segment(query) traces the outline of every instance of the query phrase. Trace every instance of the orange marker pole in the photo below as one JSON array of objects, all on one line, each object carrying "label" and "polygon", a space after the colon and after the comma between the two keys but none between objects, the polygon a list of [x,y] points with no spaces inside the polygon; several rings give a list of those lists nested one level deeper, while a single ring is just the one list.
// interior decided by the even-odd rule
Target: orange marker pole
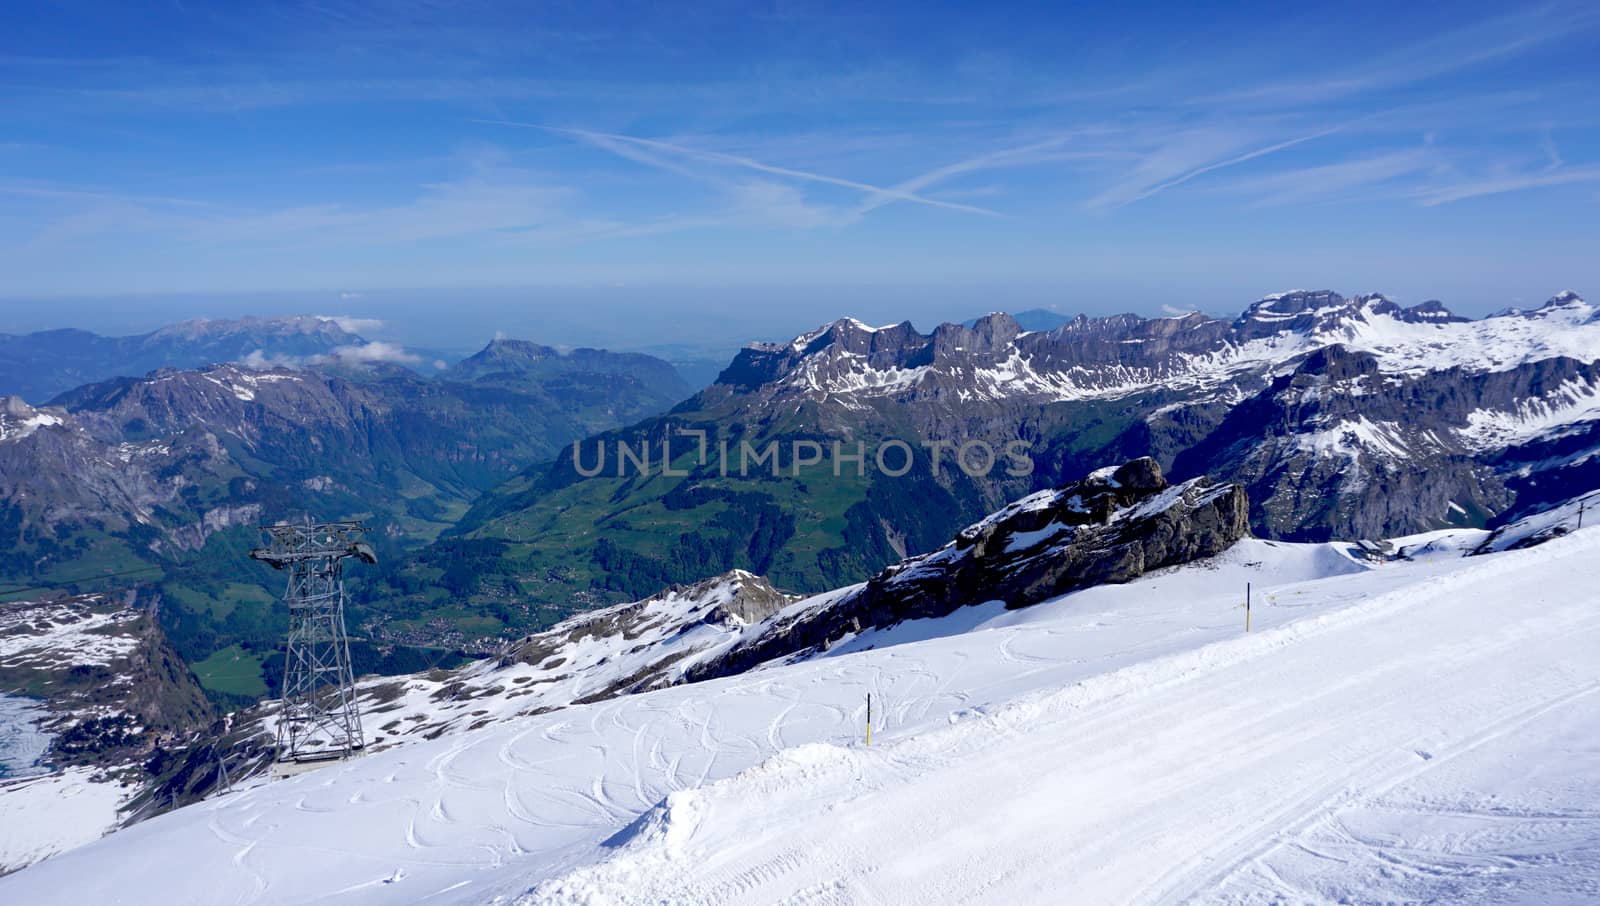
[{"label": "orange marker pole", "polygon": [[868,692],[866,698],[867,707],[866,712],[866,745],[870,747],[871,741],[872,721],[871,694]]}]

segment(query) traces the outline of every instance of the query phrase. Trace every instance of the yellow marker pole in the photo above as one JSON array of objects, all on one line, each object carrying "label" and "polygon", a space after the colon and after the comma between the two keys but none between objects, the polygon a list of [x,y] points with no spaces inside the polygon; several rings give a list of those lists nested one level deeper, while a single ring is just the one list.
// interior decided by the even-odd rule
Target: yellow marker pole
[{"label": "yellow marker pole", "polygon": [[1250,633],[1251,615],[1251,584],[1247,582],[1247,597],[1245,606],[1246,612],[1246,624],[1245,628],[1247,633]]},{"label": "yellow marker pole", "polygon": [[867,693],[866,702],[867,700],[866,721],[866,745],[870,747],[871,741],[871,733],[872,727],[871,712],[871,694]]}]

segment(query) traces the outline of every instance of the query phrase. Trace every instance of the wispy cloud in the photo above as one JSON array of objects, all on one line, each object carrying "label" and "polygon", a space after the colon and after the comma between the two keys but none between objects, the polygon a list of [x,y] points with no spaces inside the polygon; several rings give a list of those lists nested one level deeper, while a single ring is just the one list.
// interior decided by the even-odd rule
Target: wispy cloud
[{"label": "wispy cloud", "polygon": [[1335,133],[1343,129],[1340,125],[1277,141],[1245,151],[1239,151],[1249,134],[1245,129],[1220,127],[1182,130],[1166,136],[1158,147],[1142,157],[1130,172],[1087,202],[1089,208],[1116,208],[1139,202],[1207,174],[1262,158]]},{"label": "wispy cloud", "polygon": [[1191,102],[1201,106],[1301,106],[1328,103],[1367,93],[1409,86],[1514,56],[1560,40],[1569,40],[1600,25],[1600,12],[1588,5],[1542,4],[1476,22],[1419,41],[1409,42],[1402,48],[1335,69],[1333,74],[1310,80],[1289,80],[1203,96]]},{"label": "wispy cloud", "polygon": [[1587,166],[1523,173],[1511,173],[1471,179],[1441,188],[1422,191],[1419,196],[1420,204],[1430,207],[1480,197],[1564,185],[1600,182],[1600,166]]},{"label": "wispy cloud", "polygon": [[[839,274],[949,266],[1057,273],[1061,259],[1039,249],[1102,240],[1137,254],[1187,254],[1171,225],[1202,215],[1243,240],[1267,220],[1240,210],[1361,201],[1417,209],[1526,192],[1525,206],[1592,204],[1600,112],[1583,102],[1597,69],[1584,50],[1600,22],[1600,7],[1571,0],[1503,9],[1477,21],[1457,10],[1425,10],[1375,34],[1340,11],[1289,18],[1225,13],[1140,26],[1137,15],[1078,22],[1050,13],[1001,21],[981,12],[922,11],[951,27],[948,54],[917,43],[896,16],[869,9],[819,15],[801,5],[790,22],[707,8],[623,15],[446,9],[432,0],[318,3],[236,15],[233,32],[250,35],[199,57],[153,41],[149,53],[91,60],[63,15],[58,40],[31,56],[0,55],[12,123],[0,145],[0,257],[30,286],[83,282],[81,260],[106,262],[102,283],[214,279],[277,282],[289,261],[322,286],[380,285],[389,279],[540,281],[555,273],[757,274],[762,268],[836,268]],[[750,256],[718,255],[689,231],[737,239]],[[314,137],[284,154],[272,142],[286,132]],[[1435,214],[1445,230],[1488,229]],[[478,156],[509,137],[527,146]],[[149,15],[180,20],[188,13],[166,7]],[[328,129],[347,118],[374,129]]]},{"label": "wispy cloud", "polygon": [[104,202],[188,208],[218,208],[215,203],[192,199],[121,192],[34,182],[0,182],[0,194],[50,200],[71,201]]},{"label": "wispy cloud", "polygon": [[267,354],[261,349],[254,350],[239,362],[249,368],[260,370],[279,368],[297,369],[322,365],[363,366],[381,363],[412,365],[422,362],[422,358],[395,344],[379,341],[343,345],[332,348],[328,352],[304,356],[280,354]]},{"label": "wispy cloud", "polygon": [[387,342],[376,341],[363,344],[354,344],[336,347],[330,351],[329,356],[338,362],[363,364],[376,363],[414,364],[421,361],[420,357],[406,351],[403,347]]},{"label": "wispy cloud", "polygon": [[1393,191],[1396,179],[1428,173],[1442,165],[1439,154],[1432,149],[1419,148],[1365,155],[1332,163],[1289,169],[1233,181],[1219,187],[1220,191],[1253,196],[1253,204],[1262,207],[1301,203],[1332,199],[1349,200],[1360,190],[1383,186],[1389,198],[1408,193]]},{"label": "wispy cloud", "polygon": [[199,243],[242,242],[335,242],[343,244],[383,244],[416,242],[526,230],[564,221],[576,196],[573,190],[545,183],[535,174],[515,168],[492,165],[474,167],[472,172],[456,179],[420,185],[413,199],[388,205],[362,206],[332,202],[317,203],[207,217],[194,222],[191,239]]},{"label": "wispy cloud", "polygon": [[930,198],[900,188],[877,186],[855,180],[765,163],[748,157],[657,140],[582,129],[564,128],[508,121],[484,121],[499,125],[533,128],[574,137],[593,145],[636,161],[662,167],[689,176],[689,170],[670,163],[663,164],[658,157],[629,154],[625,148],[640,148],[673,156],[723,166],[746,169],[783,178],[850,189],[889,201],[906,202],[988,216],[1001,216],[999,212],[976,206]]},{"label": "wispy cloud", "polygon": [[856,208],[856,215],[863,215],[884,205],[902,199],[909,194],[917,198],[916,193],[961,175],[1040,162],[1042,154],[1058,149],[1073,139],[1071,134],[1055,136],[1018,147],[988,152],[931,170],[884,190],[874,192]]}]

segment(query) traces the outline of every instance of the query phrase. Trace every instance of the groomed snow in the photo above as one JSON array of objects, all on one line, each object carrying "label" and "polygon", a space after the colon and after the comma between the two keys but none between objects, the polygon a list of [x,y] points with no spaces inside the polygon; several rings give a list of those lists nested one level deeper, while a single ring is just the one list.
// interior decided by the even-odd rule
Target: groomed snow
[{"label": "groomed snow", "polygon": [[[1525,833],[1494,881],[1510,901],[1545,902],[1547,892],[1594,890],[1600,802],[1579,761],[1563,780],[1562,760],[1591,752],[1600,680],[1600,611],[1589,575],[1600,550],[1600,531],[1585,530],[1535,548],[1466,559],[1452,554],[1482,534],[1406,539],[1429,555],[1405,564],[1360,564],[1341,546],[1243,542],[1219,559],[1083,592],[1014,613],[990,604],[853,638],[820,658],[721,680],[559,710],[406,747],[176,811],[0,880],[0,901],[36,903],[738,903],[1047,903],[1306,902],[1306,891],[1336,891],[1348,902],[1407,902],[1420,890],[1449,901],[1444,880],[1383,871],[1379,862],[1452,851],[1440,814],[1485,795],[1505,796],[1531,822],[1540,803],[1565,810],[1563,834]],[[1371,814],[1403,802],[1358,839],[1365,855],[1349,862],[1303,858],[1293,849],[1346,815]],[[870,749],[861,740],[868,691],[879,714]],[[1254,583],[1253,633],[1243,633],[1244,582]],[[1555,767],[1530,776],[1528,759]],[[1466,840],[1462,859],[1483,848]]]}]

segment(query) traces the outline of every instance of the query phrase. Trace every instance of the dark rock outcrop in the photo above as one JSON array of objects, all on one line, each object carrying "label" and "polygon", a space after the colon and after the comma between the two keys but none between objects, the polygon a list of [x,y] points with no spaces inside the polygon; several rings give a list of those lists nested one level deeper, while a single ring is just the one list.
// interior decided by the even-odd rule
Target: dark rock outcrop
[{"label": "dark rock outcrop", "polygon": [[1080,481],[1025,497],[960,532],[953,541],[939,550],[889,567],[862,585],[812,600],[817,604],[778,614],[757,637],[685,670],[684,680],[694,681],[739,673],[765,662],[823,648],[848,635],[913,619],[941,617],[968,605],[1000,600],[1009,608],[1026,607],[1073,590],[1101,584],[1127,582],[1153,570],[1219,554],[1248,533],[1248,503],[1244,490],[1234,484],[1215,485],[1203,478],[1169,486],[1155,460],[1143,457],[1115,469],[1103,469]]}]

